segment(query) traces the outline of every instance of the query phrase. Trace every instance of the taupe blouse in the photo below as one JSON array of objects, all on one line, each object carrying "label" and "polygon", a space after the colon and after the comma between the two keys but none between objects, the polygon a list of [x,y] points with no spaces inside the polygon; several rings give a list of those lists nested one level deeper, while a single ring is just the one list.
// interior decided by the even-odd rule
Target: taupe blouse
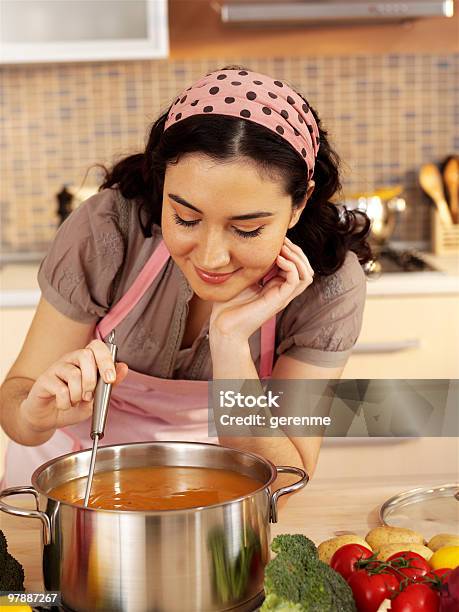
[{"label": "taupe blouse", "polygon": [[[85,201],[60,227],[38,273],[38,281],[44,298],[63,314],[76,321],[87,323],[98,322],[129,288],[162,238],[161,228],[154,224],[152,237],[145,238],[140,229],[137,203],[123,198],[117,189],[106,189]],[[188,305],[194,291],[171,257],[139,302],[116,329],[116,342],[118,346],[118,359],[139,372],[166,379],[212,380],[212,364],[208,338],[208,321],[190,348],[180,349],[187,319]],[[326,277],[315,277],[313,283],[301,294],[293,299],[276,317],[276,344],[275,359],[282,354],[322,367],[337,367],[345,364],[360,332],[366,292],[366,278],[355,254],[348,251],[344,264],[336,273]],[[260,329],[248,339],[252,356],[258,372],[260,364]]]}]

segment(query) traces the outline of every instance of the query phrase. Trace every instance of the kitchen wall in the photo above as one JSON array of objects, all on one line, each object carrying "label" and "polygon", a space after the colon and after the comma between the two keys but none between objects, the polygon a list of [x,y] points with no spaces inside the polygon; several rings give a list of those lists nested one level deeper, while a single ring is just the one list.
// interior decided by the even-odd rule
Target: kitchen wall
[{"label": "kitchen wall", "polygon": [[[77,189],[91,164],[107,163],[143,148],[150,125],[183,88],[205,73],[228,64],[236,63],[286,80],[303,93],[318,111],[343,162],[343,184],[345,194],[400,183],[406,187],[407,211],[402,215],[394,238],[405,241],[429,241],[429,202],[418,188],[416,174],[421,164],[432,161],[438,162],[459,148],[458,82],[459,56],[450,20],[422,20],[411,26],[359,27],[320,31],[302,29],[237,31],[223,30],[209,3],[170,1],[171,60],[17,65],[2,66],[1,133],[0,143],[3,167],[0,196],[1,212],[1,240],[3,252],[44,250],[54,236],[56,225],[56,194],[64,183]],[[101,176],[100,170],[93,168],[86,179],[86,185],[97,185]],[[396,33],[408,36],[408,43],[396,45]]]}]

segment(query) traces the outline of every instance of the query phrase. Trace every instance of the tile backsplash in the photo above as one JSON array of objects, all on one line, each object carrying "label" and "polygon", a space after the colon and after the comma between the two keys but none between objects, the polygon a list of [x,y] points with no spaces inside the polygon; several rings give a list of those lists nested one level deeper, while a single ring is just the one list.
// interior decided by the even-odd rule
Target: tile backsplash
[{"label": "tile backsplash", "polygon": [[[3,252],[45,250],[57,228],[57,193],[65,183],[75,189],[80,185],[89,166],[99,162],[107,165],[121,157],[141,150],[144,146],[149,126],[181,90],[206,73],[228,64],[237,64],[286,80],[303,94],[318,112],[342,161],[344,193],[348,193],[401,183],[406,188],[407,210],[400,218],[394,238],[405,241],[427,241],[429,237],[429,204],[417,185],[417,173],[421,164],[440,161],[459,149],[459,55],[390,54],[373,56],[278,58],[261,59],[241,57],[186,61],[140,61],[2,66],[1,125],[1,239]],[[91,169],[84,186],[99,184],[101,174],[97,169]]]}]

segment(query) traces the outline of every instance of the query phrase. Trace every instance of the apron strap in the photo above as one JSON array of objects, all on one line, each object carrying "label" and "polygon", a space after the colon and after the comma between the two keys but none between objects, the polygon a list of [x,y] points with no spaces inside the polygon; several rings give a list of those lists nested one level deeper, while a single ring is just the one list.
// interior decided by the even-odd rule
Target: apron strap
[{"label": "apron strap", "polygon": [[260,379],[270,378],[272,373],[275,346],[276,314],[274,316],[262,325],[261,330],[261,346],[260,369]]},{"label": "apron strap", "polygon": [[96,328],[96,335],[100,340],[105,337],[124,319],[134,306],[138,303],[161,270],[171,255],[162,239],[159,245],[152,254],[129,289],[98,324]]}]

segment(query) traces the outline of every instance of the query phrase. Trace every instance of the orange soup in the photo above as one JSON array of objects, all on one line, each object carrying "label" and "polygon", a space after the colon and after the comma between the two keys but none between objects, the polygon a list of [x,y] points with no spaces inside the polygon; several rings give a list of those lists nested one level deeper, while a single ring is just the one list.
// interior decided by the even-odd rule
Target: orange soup
[{"label": "orange soup", "polygon": [[[231,500],[253,492],[262,486],[261,482],[231,470],[196,467],[154,466],[150,467],[128,468],[115,471],[101,472],[94,475],[88,507],[115,510],[166,510],[190,508],[216,504]],[[66,502],[83,505],[87,478],[82,477],[62,484],[50,491],[49,496]]]}]

